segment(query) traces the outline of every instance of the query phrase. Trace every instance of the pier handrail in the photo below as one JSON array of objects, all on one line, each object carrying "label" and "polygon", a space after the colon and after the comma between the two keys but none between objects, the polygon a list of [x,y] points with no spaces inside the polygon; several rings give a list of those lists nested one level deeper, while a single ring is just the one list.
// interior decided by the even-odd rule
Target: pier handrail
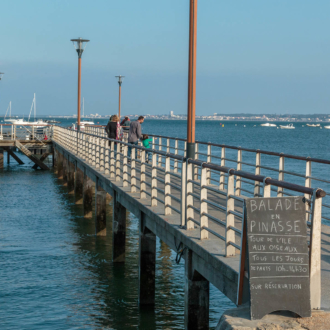
[{"label": "pier handrail", "polygon": [[[101,137],[104,139],[111,142],[118,143],[125,146],[129,146],[138,150],[142,150],[166,157],[170,157],[173,159],[184,161],[188,160],[189,163],[211,169],[216,170],[220,172],[227,173],[260,182],[264,182],[265,179],[266,184],[273,185],[279,187],[284,188],[306,194],[312,195],[315,189],[295,184],[289,182],[281,181],[265,176],[252,174],[248,172],[242,171],[238,171],[232,168],[220,166],[215,164],[205,162],[198,160],[188,159],[183,156],[178,155],[160,150],[150,148],[146,148],[142,146],[129,144],[131,143],[105,137]],[[317,197],[325,197],[327,193],[323,190],[317,187],[316,193]],[[92,133],[83,132],[84,135],[100,138],[100,136]],[[72,131],[66,127],[68,131]],[[154,134],[149,136],[155,136]]]}]

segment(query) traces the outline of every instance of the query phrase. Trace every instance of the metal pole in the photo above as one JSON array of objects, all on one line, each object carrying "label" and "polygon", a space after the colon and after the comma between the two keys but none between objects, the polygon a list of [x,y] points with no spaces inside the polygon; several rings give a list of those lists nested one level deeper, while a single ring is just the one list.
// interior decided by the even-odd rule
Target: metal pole
[{"label": "metal pole", "polygon": [[119,119],[120,121],[121,111],[121,81],[119,84],[119,109],[118,113]]},{"label": "metal pole", "polygon": [[198,0],[190,0],[190,11],[189,34],[189,56],[188,79],[188,94],[187,133],[187,158],[195,159],[195,124],[196,92],[196,61],[197,39],[197,6]]},{"label": "metal pole", "polygon": [[80,115],[81,97],[81,54],[78,58],[78,105],[77,122],[77,131],[80,131]]}]

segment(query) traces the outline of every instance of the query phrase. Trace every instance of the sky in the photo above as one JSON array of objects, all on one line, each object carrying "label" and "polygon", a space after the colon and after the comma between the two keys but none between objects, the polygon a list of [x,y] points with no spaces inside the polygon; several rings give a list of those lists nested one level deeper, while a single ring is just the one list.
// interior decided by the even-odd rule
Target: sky
[{"label": "sky", "polygon": [[[187,108],[189,0],[93,0],[17,0],[0,2],[0,71],[5,73],[0,83],[0,114],[4,114],[10,101],[12,101],[12,114],[29,115],[33,96],[36,92],[38,115],[74,115],[77,111],[77,66],[78,58],[70,39],[79,37],[90,39],[82,57],[82,95],[85,101],[85,114],[96,113],[107,115],[117,113],[118,103],[118,85],[115,75],[125,75],[122,87],[122,114],[168,114],[170,110],[177,114],[186,114]],[[286,113],[291,114],[330,113],[330,0],[288,0],[237,0],[233,1],[213,0],[198,0],[198,7],[196,115],[207,115],[218,113]]]}]

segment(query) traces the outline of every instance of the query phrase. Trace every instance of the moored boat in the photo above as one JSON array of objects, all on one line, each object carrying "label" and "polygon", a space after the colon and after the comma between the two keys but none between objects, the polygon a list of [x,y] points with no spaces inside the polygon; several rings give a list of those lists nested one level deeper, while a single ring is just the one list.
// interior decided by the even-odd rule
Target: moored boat
[{"label": "moored boat", "polygon": [[325,129],[330,129],[330,125],[326,125],[328,126],[324,126]]},{"label": "moored boat", "polygon": [[277,125],[276,124],[268,123],[264,123],[259,126],[266,127],[276,127]]},{"label": "moored boat", "polygon": [[295,128],[292,123],[288,125],[280,125],[280,128],[283,129],[295,129]]},{"label": "moored boat", "polygon": [[320,127],[320,124],[306,124],[306,126],[311,127]]}]

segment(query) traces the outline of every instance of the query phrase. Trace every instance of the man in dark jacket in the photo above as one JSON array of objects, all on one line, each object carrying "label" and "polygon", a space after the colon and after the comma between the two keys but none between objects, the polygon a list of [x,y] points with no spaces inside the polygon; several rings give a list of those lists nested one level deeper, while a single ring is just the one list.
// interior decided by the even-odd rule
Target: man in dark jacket
[{"label": "man in dark jacket", "polygon": [[[105,130],[108,136],[108,138],[112,139],[116,139],[117,135],[117,122],[115,121],[109,121],[106,127],[105,126]],[[109,141],[109,146],[111,146],[111,141]],[[112,115],[111,117],[113,117]]]},{"label": "man in dark jacket", "polygon": [[[128,143],[132,144],[137,145],[139,140],[142,136],[141,124],[144,122],[144,117],[142,116],[140,116],[137,121],[131,122],[128,137]],[[129,147],[128,150],[128,157],[131,157],[131,147]]]}]

